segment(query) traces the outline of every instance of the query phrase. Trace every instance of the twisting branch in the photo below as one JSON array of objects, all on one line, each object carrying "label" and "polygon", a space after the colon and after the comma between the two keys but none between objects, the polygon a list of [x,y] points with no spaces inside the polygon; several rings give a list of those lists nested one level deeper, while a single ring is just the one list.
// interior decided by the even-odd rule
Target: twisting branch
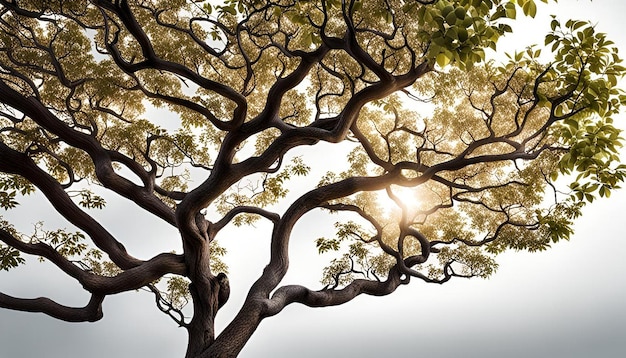
[{"label": "twisting branch", "polygon": [[359,279],[353,281],[344,288],[337,290],[329,290],[313,291],[303,286],[298,285],[282,286],[274,292],[269,300],[266,300],[263,306],[263,316],[270,316],[278,314],[283,308],[292,303],[300,303],[312,307],[324,307],[338,305],[348,302],[361,294],[380,296],[388,295],[393,292],[402,284],[408,283],[397,270],[392,269],[387,276],[387,280],[383,281],[378,281]]},{"label": "twisting branch", "polygon": [[48,298],[41,297],[33,299],[19,298],[0,293],[0,307],[19,311],[32,312],[40,312],[55,318],[69,322],[94,322],[99,320],[103,317],[102,308],[102,303],[104,299],[103,295],[92,294],[91,298],[86,306],[79,308],[70,307],[62,305]]},{"label": "twisting branch", "polygon": [[153,284],[146,285],[148,290],[152,292],[155,296],[155,300],[156,304],[160,311],[166,314],[180,326],[178,327],[186,327],[189,325],[185,320],[186,317],[182,311],[174,306],[172,303],[164,298],[161,291]]},{"label": "twisting branch", "polygon": [[269,220],[275,224],[280,220],[280,216],[276,213],[270,212],[261,208],[252,206],[237,206],[229,211],[223,218],[211,225],[210,229],[213,237],[226,226],[236,216],[240,214],[253,214],[261,216]]},{"label": "twisting branch", "polygon": [[165,274],[171,273],[183,275],[187,272],[183,262],[183,258],[179,255],[164,253],[158,255],[131,268],[127,269],[112,277],[100,276],[93,273],[88,269],[83,269],[57,251],[56,249],[45,243],[41,242],[33,243],[23,242],[4,229],[0,229],[0,240],[12,247],[26,253],[43,257],[49,260],[71,277],[75,279],[88,291],[103,295],[113,294],[140,288],[159,278]]}]

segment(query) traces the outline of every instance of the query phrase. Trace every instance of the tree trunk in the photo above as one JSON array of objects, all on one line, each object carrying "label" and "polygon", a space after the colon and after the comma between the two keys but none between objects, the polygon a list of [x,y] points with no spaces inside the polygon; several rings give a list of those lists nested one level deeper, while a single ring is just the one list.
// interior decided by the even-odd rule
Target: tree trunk
[{"label": "tree trunk", "polygon": [[217,312],[221,308],[228,298],[230,290],[228,280],[225,274],[221,273],[216,276],[210,276],[206,279],[198,280],[197,278],[189,287],[193,302],[194,308],[194,312],[193,317],[187,328],[188,330],[188,345],[186,358],[196,358],[209,347],[213,344],[215,337],[214,323]]},{"label": "tree trunk", "polygon": [[193,317],[187,326],[188,334],[188,345],[185,358],[197,358],[212,345],[215,339],[215,332],[214,323],[217,312],[227,301],[230,291],[228,279],[223,272],[214,277],[210,269],[210,239],[205,221],[201,218],[198,222],[205,225],[199,225],[202,233],[191,240],[184,240],[186,262],[188,270],[188,277],[191,281],[189,288],[193,304]]},{"label": "tree trunk", "polygon": [[189,288],[191,293],[193,304],[193,317],[188,327],[188,342],[186,358],[195,358],[208,347],[213,343],[215,334],[214,331],[214,320],[217,308],[217,296],[210,290],[210,284],[196,282],[191,284]]},{"label": "tree trunk", "polygon": [[197,358],[230,358],[237,357],[240,352],[259,325],[261,318],[260,310],[256,308],[251,308],[249,304],[244,304],[244,307],[207,350]]}]

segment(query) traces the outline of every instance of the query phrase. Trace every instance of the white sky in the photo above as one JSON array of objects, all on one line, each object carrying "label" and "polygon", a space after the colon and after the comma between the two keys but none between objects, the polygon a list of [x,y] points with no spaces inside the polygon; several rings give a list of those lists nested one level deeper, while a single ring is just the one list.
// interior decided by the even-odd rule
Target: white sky
[{"label": "white sky", "polygon": [[[575,237],[541,253],[507,253],[499,257],[500,268],[490,280],[455,280],[442,286],[414,282],[387,297],[360,297],[343,306],[319,309],[292,305],[276,316],[264,321],[242,353],[240,357],[377,357],[381,356],[468,357],[581,357],[612,358],[626,356],[626,280],[622,273],[626,271],[626,226],[623,219],[626,208],[626,192],[617,190],[609,200],[601,200],[586,208],[584,216],[577,223]],[[157,310],[150,294],[130,292],[107,298],[104,305],[104,319],[96,323],[64,323],[43,315],[0,310],[0,358],[54,357],[183,357],[187,333]],[[515,38],[508,40],[518,49],[532,43],[543,44],[543,33],[549,29],[549,14],[556,13],[560,19],[575,18],[592,20],[622,48],[626,49],[623,17],[626,12],[626,2],[606,0],[561,0],[557,6],[540,6],[537,19],[515,22]],[[218,316],[218,326],[222,327],[239,308],[248,287],[268,260],[268,226],[260,223],[255,231],[241,231],[222,238],[222,244],[228,247],[232,297]],[[151,254],[176,248],[178,237],[175,231],[124,202],[110,201],[106,210],[99,214],[106,227],[118,236],[131,238],[127,246],[132,253]],[[75,284],[56,271],[42,271],[46,265],[33,262],[28,266],[8,273],[0,271],[0,291],[23,297],[50,295],[69,305],[84,305],[88,298]],[[313,242],[319,235],[312,236],[311,231],[320,225],[319,218],[308,215],[295,229],[292,250],[295,256],[285,283],[298,282],[298,273],[308,270],[298,262],[326,262],[327,258],[318,258]],[[19,220],[23,225],[44,219],[50,227],[67,225],[51,216],[50,205],[32,197],[24,202]],[[319,277],[319,270],[309,277],[312,288]],[[623,114],[618,120],[625,127]],[[322,220],[332,225],[332,218]],[[147,245],[157,241],[157,247]]]}]

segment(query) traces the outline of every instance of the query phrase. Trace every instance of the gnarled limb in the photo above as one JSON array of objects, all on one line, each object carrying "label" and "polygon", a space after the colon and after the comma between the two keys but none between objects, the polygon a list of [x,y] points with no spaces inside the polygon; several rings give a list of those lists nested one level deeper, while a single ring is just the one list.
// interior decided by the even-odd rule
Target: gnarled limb
[{"label": "gnarled limb", "polygon": [[279,313],[283,308],[292,303],[300,303],[312,307],[324,307],[338,305],[348,302],[361,294],[380,296],[388,295],[393,292],[402,284],[408,283],[407,279],[402,279],[402,274],[397,270],[393,270],[388,273],[386,281],[377,281],[361,279],[357,279],[353,281],[345,287],[337,290],[324,289],[317,291],[313,291],[303,286],[297,285],[282,286],[275,291],[267,302],[265,306],[264,316],[272,316]]},{"label": "gnarled limb", "polygon": [[0,293],[0,307],[19,311],[32,312],[38,312],[43,313],[55,318],[69,322],[92,322],[100,320],[103,316],[101,305],[105,296],[93,294],[89,302],[85,307],[79,308],[70,307],[62,305],[48,298],[43,297],[32,299],[18,298]]}]

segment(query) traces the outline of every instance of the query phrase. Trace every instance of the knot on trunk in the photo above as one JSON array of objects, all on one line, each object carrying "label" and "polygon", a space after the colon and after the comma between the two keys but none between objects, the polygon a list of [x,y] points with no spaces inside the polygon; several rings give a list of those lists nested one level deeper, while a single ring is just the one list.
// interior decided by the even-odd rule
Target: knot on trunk
[{"label": "knot on trunk", "polygon": [[229,298],[230,293],[230,289],[229,280],[226,274],[220,272],[216,277],[216,281],[218,285],[217,295],[218,303],[218,309],[222,307],[226,303]]}]

